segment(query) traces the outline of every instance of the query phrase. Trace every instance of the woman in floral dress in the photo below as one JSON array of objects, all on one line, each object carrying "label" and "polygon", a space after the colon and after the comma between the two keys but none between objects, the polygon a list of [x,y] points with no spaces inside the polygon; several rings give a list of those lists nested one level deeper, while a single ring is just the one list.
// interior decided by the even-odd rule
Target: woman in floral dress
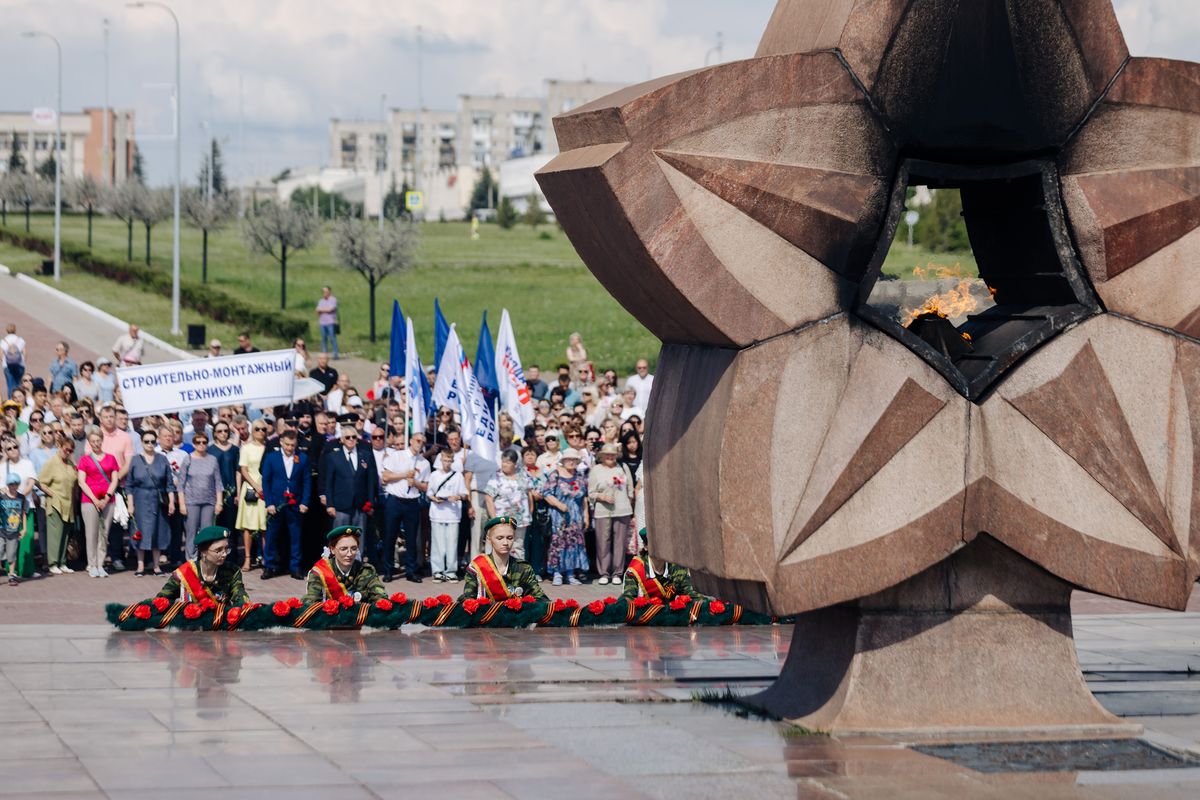
[{"label": "woman in floral dress", "polygon": [[588,525],[587,485],[576,473],[582,455],[573,448],[568,448],[560,457],[558,467],[549,474],[542,494],[549,507],[552,530],[547,559],[547,568],[553,575],[553,585],[563,585],[564,574],[570,585],[582,584],[576,572],[586,572],[589,568],[584,539],[584,532]]}]

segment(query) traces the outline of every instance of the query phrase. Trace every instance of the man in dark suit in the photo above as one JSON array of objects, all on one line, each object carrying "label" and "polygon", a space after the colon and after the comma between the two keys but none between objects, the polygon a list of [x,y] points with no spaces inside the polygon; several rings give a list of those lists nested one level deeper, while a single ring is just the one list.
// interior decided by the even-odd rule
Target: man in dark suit
[{"label": "man in dark suit", "polygon": [[368,509],[372,510],[379,483],[375,460],[368,449],[359,447],[359,434],[352,423],[341,426],[339,438],[340,445],[331,447],[325,452],[321,469],[323,484],[323,502],[334,527],[347,526],[363,527]]},{"label": "man in dark suit", "polygon": [[308,510],[310,481],[307,455],[297,452],[297,436],[291,430],[283,432],[279,439],[279,449],[265,453],[262,463],[262,484],[268,515],[264,546],[264,566],[261,578],[265,580],[283,573],[278,567],[279,555],[279,535],[281,527],[286,531],[289,547],[289,574],[295,579],[305,579],[302,571],[301,534],[303,516]]}]

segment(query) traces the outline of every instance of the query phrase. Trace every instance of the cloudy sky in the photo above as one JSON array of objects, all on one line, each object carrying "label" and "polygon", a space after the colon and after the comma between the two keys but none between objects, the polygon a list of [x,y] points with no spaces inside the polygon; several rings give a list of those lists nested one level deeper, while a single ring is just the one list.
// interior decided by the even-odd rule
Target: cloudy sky
[{"label": "cloudy sky", "polygon": [[[390,106],[415,106],[418,97],[416,30],[423,27],[423,97],[428,108],[453,108],[457,94],[538,93],[542,78],[637,81],[702,65],[722,32],[724,61],[751,56],[775,0],[488,0],[172,0],[182,28],[184,178],[195,176],[207,128],[224,140],[231,177],[273,175],[285,167],[327,162],[329,118],[377,118],[381,93]],[[139,129],[145,134],[170,123],[164,86],[174,79],[173,27],[169,16],[160,9],[128,9],[121,0],[0,0],[1,68],[6,78],[0,91],[0,109],[17,111],[54,103],[54,49],[48,41],[18,38],[21,30],[45,30],[58,36],[64,48],[64,110],[103,105],[104,75],[103,18],[110,20],[109,79],[111,105],[137,110]],[[1200,60],[1200,0],[1115,0],[1133,54]],[[142,140],[151,182],[171,179],[171,144]]]}]

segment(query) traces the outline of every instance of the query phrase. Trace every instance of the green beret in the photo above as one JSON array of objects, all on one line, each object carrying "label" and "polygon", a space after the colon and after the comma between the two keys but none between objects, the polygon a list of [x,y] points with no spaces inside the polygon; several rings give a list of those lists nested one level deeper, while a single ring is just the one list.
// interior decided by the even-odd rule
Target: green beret
[{"label": "green beret", "polygon": [[361,539],[362,535],[362,529],[356,526],[339,526],[331,530],[326,536],[327,544],[332,545],[341,537],[349,535]]},{"label": "green beret", "polygon": [[511,526],[515,530],[518,526],[515,518],[511,516],[504,515],[494,517],[485,522],[483,528],[485,535],[494,527],[498,525],[505,524]]},{"label": "green beret", "polygon": [[642,527],[638,532],[640,537],[644,542],[648,537],[648,532],[646,527]]},{"label": "green beret", "polygon": [[196,535],[194,541],[194,545],[199,548],[217,541],[228,540],[231,534],[227,528],[213,525],[202,528]]}]

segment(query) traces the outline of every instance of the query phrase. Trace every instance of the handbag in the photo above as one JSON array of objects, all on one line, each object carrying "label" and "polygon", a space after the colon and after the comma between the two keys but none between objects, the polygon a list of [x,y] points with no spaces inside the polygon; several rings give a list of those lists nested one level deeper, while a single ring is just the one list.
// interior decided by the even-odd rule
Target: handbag
[{"label": "handbag", "polygon": [[247,484],[243,489],[243,493],[242,498],[245,503],[250,505],[257,504],[260,500],[258,494],[251,485]]}]

